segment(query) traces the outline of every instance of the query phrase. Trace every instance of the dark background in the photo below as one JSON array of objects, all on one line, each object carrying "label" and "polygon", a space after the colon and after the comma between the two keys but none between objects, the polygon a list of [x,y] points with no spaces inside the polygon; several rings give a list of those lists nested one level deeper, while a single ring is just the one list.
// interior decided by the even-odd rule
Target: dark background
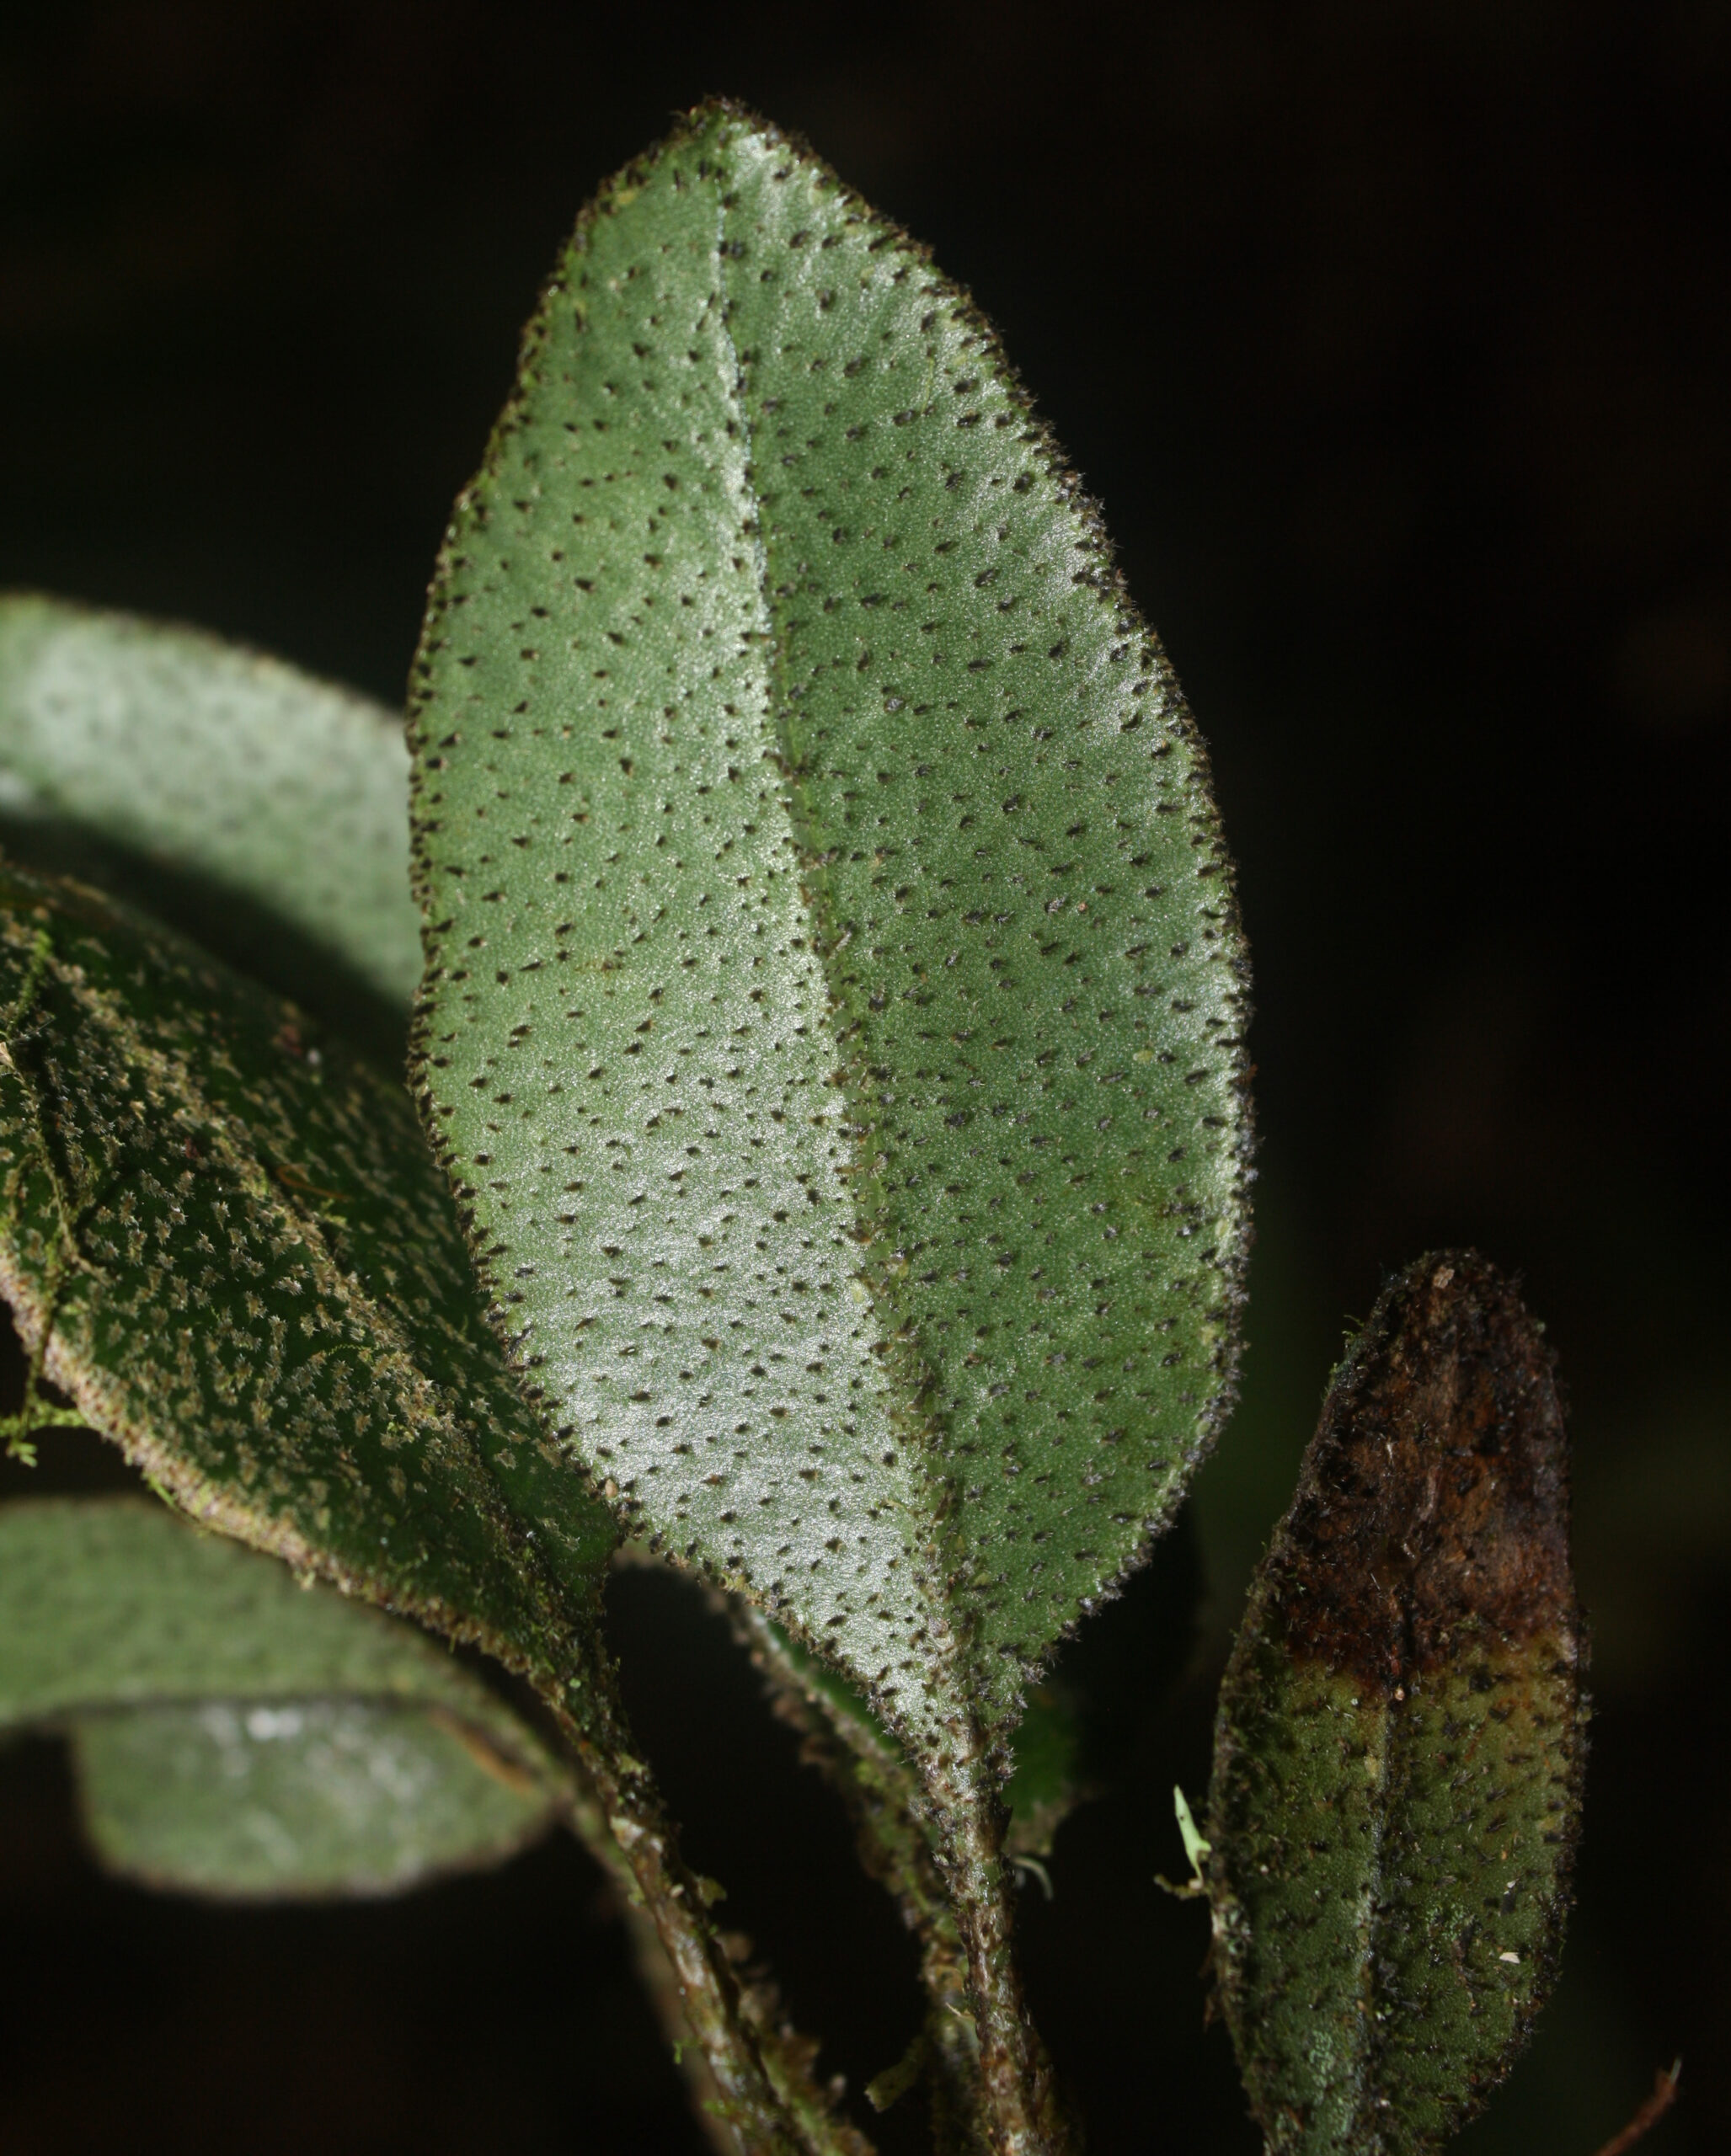
[{"label": "dark background", "polygon": [[[1084,1652],[1132,1674],[1105,1743],[1114,1786],[1060,1836],[1052,1904],[1025,1891],[1030,1983],[1101,2151],[1254,2152],[1221,2031],[1200,2036],[1202,1916],[1157,1894],[1150,1870],[1180,1867],[1168,1788],[1205,1783],[1210,1697],[1248,1567],[1284,1498],[1330,1361],[1389,1272],[1429,1246],[1468,1240],[1525,1277],[1573,1390],[1580,1579],[1595,1623],[1596,1726],[1579,1900],[1563,1983],[1535,2048],[1461,2150],[1591,2156],[1679,2051],[1685,2095],[1650,2146],[1667,2156],[1731,2143],[1731,1382],[1727,1351],[1727,765],[1731,740],[1731,8],[1706,0],[1302,0],[1214,5],[597,8],[492,0],[355,0],[347,5],[140,3],[8,11],[0,54],[0,579],[200,622],[398,700],[442,520],[510,382],[518,329],[581,200],[704,92],[744,96],[813,142],[976,292],[1094,492],[1211,742],[1256,961],[1262,1177],[1245,1401],[1178,1538]],[[563,1847],[393,1906],[319,1911],[216,1911],[104,1883],[82,1855],[59,1754],[40,1743],[0,1758],[0,2146],[11,2156],[124,2151],[566,2152],[694,2148],[676,2085],[585,1859]],[[915,2023],[910,1949],[719,1629],[681,1589],[631,1574],[615,1610],[636,1710],[690,1837],[854,2089],[895,2056]],[[77,1438],[48,1437],[36,1489],[104,1472]],[[1189,1659],[1172,1620],[1199,1565],[1207,1585]],[[886,2151],[921,2146],[914,2100],[881,2126]]]}]

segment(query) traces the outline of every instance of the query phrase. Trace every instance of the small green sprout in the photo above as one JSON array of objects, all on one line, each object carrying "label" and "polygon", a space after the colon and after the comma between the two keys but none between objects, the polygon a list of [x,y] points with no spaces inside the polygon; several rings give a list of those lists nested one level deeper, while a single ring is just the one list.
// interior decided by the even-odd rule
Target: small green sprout
[{"label": "small green sprout", "polygon": [[1196,1827],[1190,1807],[1180,1785],[1173,1785],[1174,1810],[1185,1853],[1194,1876],[1190,1881],[1175,1885],[1159,1873],[1155,1874],[1156,1883],[1176,1898],[1192,1899],[1205,1896],[1207,1888],[1201,1862],[1210,1854],[1211,1845]]}]

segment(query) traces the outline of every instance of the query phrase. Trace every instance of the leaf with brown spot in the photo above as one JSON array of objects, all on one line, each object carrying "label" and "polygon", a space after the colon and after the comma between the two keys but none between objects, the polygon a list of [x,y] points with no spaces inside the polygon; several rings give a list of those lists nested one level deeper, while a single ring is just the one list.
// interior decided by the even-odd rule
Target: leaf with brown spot
[{"label": "leaf with brown spot", "polygon": [[1561,1942],[1584,1752],[1581,1630],[1569,1562],[1567,1440],[1551,1355],[1513,1286],[1474,1252],[1423,1258],[1390,1284],[1333,1380],[1292,1504],[1263,1564],[1221,1690],[1208,1830],[1216,1977],[1252,2105],[1276,2156],[1406,2156],[1436,2148],[1507,2071],[1552,1983]]}]

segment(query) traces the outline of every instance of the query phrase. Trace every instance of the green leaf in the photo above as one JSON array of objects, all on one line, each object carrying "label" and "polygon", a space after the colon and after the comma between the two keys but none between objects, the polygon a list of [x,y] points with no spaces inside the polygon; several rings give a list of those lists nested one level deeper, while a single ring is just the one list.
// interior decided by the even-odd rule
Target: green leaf
[{"label": "green leaf", "polygon": [[36,1723],[65,1724],[72,1737],[88,1826],[98,1852],[110,1867],[161,1885],[248,1896],[397,1891],[435,1871],[495,1862],[551,1823],[562,1778],[534,1736],[457,1662],[419,1633],[320,1586],[302,1589],[280,1564],[179,1521],[155,1503],[122,1500],[19,1500],[0,1508],[0,1732]]},{"label": "green leaf", "polygon": [[84,1710],[216,1698],[270,1701],[329,1695],[436,1706],[463,1720],[505,1754],[541,1770],[546,1755],[523,1725],[443,1648],[418,1631],[317,1583],[302,1586],[285,1566],[226,1538],[202,1532],[154,1502],[123,1497],[18,1499],[0,1506],[0,1731]]},{"label": "green leaf", "polygon": [[501,1862],[548,1825],[552,1806],[545,1792],[482,1765],[460,1726],[416,1708],[345,1700],[315,1700],[284,1705],[222,1701],[78,1717],[72,1732],[85,1823],[96,1853],[107,1868],[161,1888],[252,1899],[395,1893],[441,1874]]},{"label": "green leaf", "polygon": [[85,878],[147,905],[227,959],[368,1038],[396,1038],[422,967],[417,921],[407,886],[407,759],[399,718],[369,700],[207,635],[29,595],[0,597],[0,840],[16,859]]},{"label": "green leaf", "polygon": [[1218,1982],[1251,2103],[1274,2151],[1392,2156],[1436,2148],[1505,2072],[1550,1988],[1560,1946],[1584,1749],[1579,1622],[1568,1561],[1566,1434],[1549,1353],[1511,1285],[1474,1253],[1421,1259],[1390,1285],[1335,1376],[1291,1507],[1260,1570],[1222,1689],[1207,1832]]},{"label": "green leaf", "polygon": [[612,1524],[562,1469],[482,1321],[453,1209],[403,1094],[303,1017],[156,926],[79,888],[0,866],[0,1280],[29,1352],[88,1417],[196,1517],[456,1637],[478,1639],[513,1667],[561,1674],[587,1655]]},{"label": "green leaf", "polygon": [[1050,1857],[1057,1828],[1077,1806],[1083,1793],[1082,1727],[1076,1702],[1066,1689],[1047,1682],[1033,1688],[1025,1711],[1012,1738],[1014,1764],[1005,1786],[1004,1799],[1010,1815],[1005,1847],[1013,1857]]},{"label": "green leaf", "polygon": [[516,392],[451,527],[434,589],[413,695],[417,872],[430,957],[419,1049],[427,1118],[457,1186],[500,1330],[620,1518],[766,1609],[837,1663],[924,1760],[1014,1722],[1024,1681],[1167,1521],[1230,1396],[1245,1220],[1244,957],[1202,749],[1162,653],[1113,571],[1103,531],[969,300],[805,151],[733,108],[706,108],[586,212],[527,336]]}]

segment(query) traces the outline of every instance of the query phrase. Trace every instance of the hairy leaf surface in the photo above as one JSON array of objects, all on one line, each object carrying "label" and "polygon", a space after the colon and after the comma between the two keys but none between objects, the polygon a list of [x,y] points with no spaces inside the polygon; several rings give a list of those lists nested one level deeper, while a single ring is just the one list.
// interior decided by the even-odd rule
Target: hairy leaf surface
[{"label": "hairy leaf surface", "polygon": [[558,1774],[535,1737],[462,1666],[420,1633],[323,1587],[302,1588],[282,1564],[178,1520],[159,1504],[120,1500],[18,1500],[0,1507],[0,1732],[42,1722],[67,1726],[72,1737],[88,1826],[106,1864],[155,1883],[244,1895],[394,1891],[438,1870],[494,1861],[550,1823]]},{"label": "hairy leaf surface", "polygon": [[1161,651],[1117,581],[1099,526],[968,298],[809,154],[747,115],[711,106],[608,188],[583,219],[527,337],[516,393],[453,522],[433,593],[413,697],[417,873],[431,953],[419,1043],[428,1118],[466,1206],[496,1319],[567,1449],[631,1524],[772,1610],[868,1689],[902,1734],[928,1748],[967,1698],[1002,1731],[1028,1673],[1167,1519],[1229,1396],[1244,1220],[1243,954],[1202,750]]},{"label": "hairy leaf surface", "polygon": [[163,1482],[192,1515],[460,1638],[479,1638],[515,1666],[558,1669],[593,1615],[612,1522],[562,1474],[482,1321],[452,1206],[404,1094],[281,1003],[163,930],[77,886],[0,866],[0,1277],[26,1346],[92,1422]]},{"label": "hairy leaf surface", "polygon": [[84,878],[147,905],[226,958],[357,1032],[388,1033],[409,1001],[422,966],[417,922],[408,886],[407,760],[399,718],[367,699],[206,634],[25,595],[0,600],[0,835],[16,858]]},{"label": "hairy leaf surface", "polygon": [[1336,1375],[1293,1502],[1264,1562],[1222,1689],[1208,1828],[1217,1976],[1249,2096],[1274,2152],[1391,2156],[1436,2148],[1508,2068],[1554,1977],[1579,1812],[1584,1746],[1579,1620],[1568,1559],[1566,1436],[1549,1353],[1512,1287],[1472,1252],[1422,1259],[1391,1284]]}]

